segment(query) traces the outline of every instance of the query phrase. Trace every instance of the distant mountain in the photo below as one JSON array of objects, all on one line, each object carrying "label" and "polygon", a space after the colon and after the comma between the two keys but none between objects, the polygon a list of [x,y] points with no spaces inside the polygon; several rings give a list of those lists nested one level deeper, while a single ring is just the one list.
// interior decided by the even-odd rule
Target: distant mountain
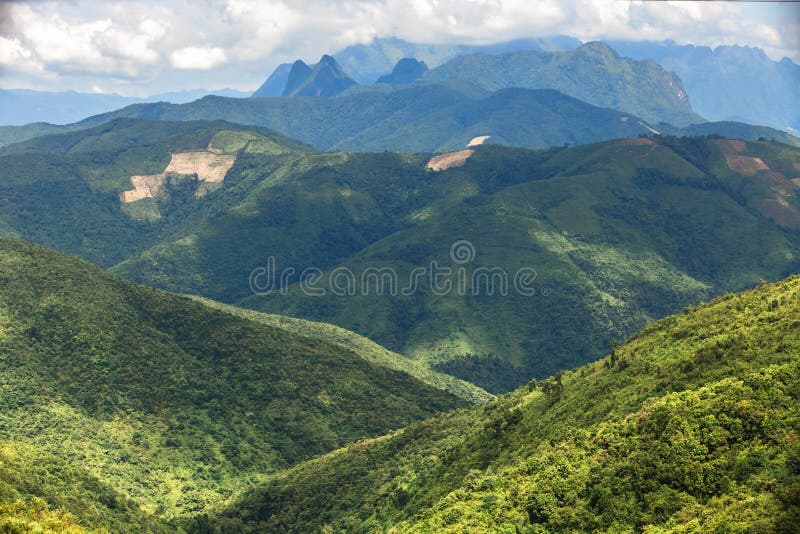
[{"label": "distant mountain", "polygon": [[[660,131],[658,127],[630,114],[594,106],[551,90],[510,89],[490,93],[461,81],[441,83],[417,83],[410,86],[375,85],[371,87],[358,86],[334,98],[297,97],[232,99],[217,97],[208,97],[183,105],[163,104],[138,104],[63,127],[42,124],[18,127],[0,127],[0,144],[18,141],[37,135],[86,129],[122,117],[176,121],[222,119],[241,124],[264,126],[291,136],[324,150],[387,150],[420,152],[446,150],[462,147],[475,136],[492,135],[490,142],[532,148],[591,142]],[[797,139],[780,131],[748,127],[740,130],[743,139],[754,140],[763,137],[793,144]],[[681,130],[668,125],[669,133],[680,135]],[[713,125],[708,127],[706,133],[715,133]],[[719,132],[730,131],[730,124]]]},{"label": "distant mountain", "polygon": [[280,132],[292,132],[294,137],[322,149],[366,150],[433,151],[464,147],[474,136],[493,135],[492,142],[528,147],[539,147],[590,142],[618,137],[627,137],[649,132],[641,119],[616,111],[595,107],[552,90],[508,89],[476,99],[453,88],[435,84],[424,84],[389,92],[363,91],[334,98],[304,98],[228,99],[209,97],[184,105],[153,104],[137,105],[84,121],[83,126],[90,127],[118,117],[131,117],[166,120],[181,120],[200,117],[214,119],[222,117],[235,122],[263,125]]},{"label": "distant mountain", "polygon": [[63,92],[50,92],[21,89],[0,89],[0,125],[23,125],[40,122],[52,124],[63,124],[72,123],[91,116],[121,108],[134,103],[167,101],[173,103],[186,103],[210,94],[227,97],[241,98],[249,94],[230,89],[211,91],[204,89],[198,89],[157,94],[144,98],[125,97],[115,94],[78,93],[73,91]]},{"label": "distant mountain", "polygon": [[636,115],[648,121],[669,123],[681,126],[704,120],[692,111],[689,98],[677,76],[651,61],[636,61],[621,57],[609,46],[599,41],[585,44],[574,50],[562,52],[521,51],[495,55],[479,54],[458,57],[426,73],[422,80],[436,82],[458,80],[465,81],[492,91],[503,88],[516,87],[539,89],[554,89],[595,105],[615,109]]},{"label": "distant mountain", "polygon": [[[80,260],[24,242],[0,239],[0,379],[4,389],[0,402],[0,526],[5,524],[7,498],[49,498],[85,523],[115,531],[147,531],[147,515],[171,519],[189,518],[224,500],[264,475],[363,438],[380,435],[443,410],[466,406],[467,402],[360,354],[372,348],[329,340],[312,322],[283,327],[279,320],[237,313],[192,299],[139,287]],[[59,491],[62,476],[82,483]]]},{"label": "distant mountain", "polygon": [[754,124],[761,124],[783,129],[790,127],[796,131],[800,129],[800,67],[786,57],[780,61],[771,60],[760,48],[736,46],[719,46],[713,49],[707,46],[679,45],[672,41],[649,42],[609,41],[610,45],[622,55],[636,59],[651,59],[679,76],[691,98],[693,109],[708,120],[723,121],[742,121]]},{"label": "distant mountain", "polygon": [[352,45],[335,54],[336,60],[361,84],[372,84],[380,77],[390,72],[397,62],[404,58],[415,58],[426,63],[431,68],[438,66],[457,56],[475,53],[495,54],[519,50],[542,50],[549,51],[574,49],[582,43],[575,38],[563,36],[553,36],[541,38],[521,39],[487,45],[459,45],[415,43],[396,38],[377,38],[368,44]]},{"label": "distant mountain", "polygon": [[[295,61],[291,66],[285,76],[285,84],[281,92],[281,96],[300,96],[329,97],[337,95],[352,86],[357,84],[341,67],[334,58],[328,55],[323,55],[319,62],[312,67],[300,60]],[[283,65],[278,68],[252,96],[268,96],[277,89],[284,77],[283,72],[286,70]]]},{"label": "distant mountain", "polygon": [[408,84],[413,82],[420,78],[429,69],[424,61],[419,61],[414,58],[402,58],[395,66],[391,73],[380,77],[376,83],[393,84]]},{"label": "distant mountain", "polygon": [[293,64],[285,63],[278,66],[273,72],[257,90],[250,95],[252,97],[271,97],[282,96],[283,92],[286,87],[290,72]]},{"label": "distant mountain", "polygon": [[800,388],[800,278],[795,277],[736,295],[728,295],[653,324],[609,352],[603,360],[527,385],[486,406],[442,415],[371,442],[354,445],[283,472],[232,502],[217,517],[199,519],[195,529],[200,532],[653,532],[796,532],[800,510],[798,495],[798,392]]}]

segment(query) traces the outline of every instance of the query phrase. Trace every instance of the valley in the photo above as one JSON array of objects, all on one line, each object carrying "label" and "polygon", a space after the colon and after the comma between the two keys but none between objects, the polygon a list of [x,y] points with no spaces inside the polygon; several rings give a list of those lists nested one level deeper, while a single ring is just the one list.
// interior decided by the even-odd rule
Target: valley
[{"label": "valley", "polygon": [[800,73],[792,7],[784,3],[606,3],[414,2],[205,3],[33,2],[0,2],[0,471],[0,532],[12,534],[211,533],[304,533],[795,532],[800,522],[800,266]]}]

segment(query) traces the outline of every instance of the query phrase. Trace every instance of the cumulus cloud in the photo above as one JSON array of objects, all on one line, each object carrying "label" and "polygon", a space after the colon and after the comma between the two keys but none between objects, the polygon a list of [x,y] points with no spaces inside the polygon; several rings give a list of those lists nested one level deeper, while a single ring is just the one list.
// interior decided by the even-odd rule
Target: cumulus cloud
[{"label": "cumulus cloud", "polygon": [[170,56],[170,62],[173,67],[183,70],[206,70],[214,68],[226,62],[227,58],[226,54],[221,48],[215,47],[189,46],[173,51]]},{"label": "cumulus cloud", "polygon": [[[773,18],[755,17],[761,8],[743,4],[719,2],[584,0],[299,0],[203,0],[199,2],[142,0],[84,0],[77,2],[0,2],[0,87],[14,83],[86,90],[94,86],[129,94],[142,94],[205,84],[253,88],[279,63],[299,58],[314,62],[323,53],[333,53],[351,44],[366,43],[377,37],[395,36],[417,42],[444,43],[488,43],[523,37],[568,34],[584,40],[605,39],[664,40],[706,45],[743,44],[762,47],[775,59],[787,56],[800,61],[800,9],[795,5],[775,6]],[[180,74],[185,70],[193,71],[191,79]]]}]

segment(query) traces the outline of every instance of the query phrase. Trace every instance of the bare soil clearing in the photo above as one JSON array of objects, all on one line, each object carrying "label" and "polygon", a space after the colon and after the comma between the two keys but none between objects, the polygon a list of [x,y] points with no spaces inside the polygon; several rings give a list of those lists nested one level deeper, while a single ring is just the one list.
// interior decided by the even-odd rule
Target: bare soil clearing
[{"label": "bare soil clearing", "polygon": [[461,150],[463,151],[452,152],[433,157],[427,164],[427,168],[428,168],[434,171],[442,171],[450,168],[463,166],[468,158],[474,153],[474,150]]},{"label": "bare soil clearing", "polygon": [[172,154],[170,162],[163,172],[155,175],[138,175],[130,177],[134,189],[120,193],[120,200],[124,203],[129,203],[146,198],[154,198],[162,188],[168,174],[189,175],[196,175],[201,182],[218,183],[223,181],[227,173],[235,162],[236,156],[232,154],[221,154],[216,151],[205,151],[178,153]]}]

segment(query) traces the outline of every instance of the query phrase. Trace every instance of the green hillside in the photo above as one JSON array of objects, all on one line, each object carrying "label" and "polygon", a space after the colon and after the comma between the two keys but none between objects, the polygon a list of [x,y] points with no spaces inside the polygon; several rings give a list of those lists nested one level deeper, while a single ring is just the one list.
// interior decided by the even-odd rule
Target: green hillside
[{"label": "green hillside", "polygon": [[[434,369],[464,379],[496,393],[510,390],[534,376],[541,378],[600,357],[612,341],[622,339],[652,321],[705,298],[799,271],[800,227],[797,174],[800,150],[779,143],[702,138],[632,138],[585,146],[534,151],[490,145],[478,146],[463,166],[437,172],[426,168],[431,154],[317,152],[265,130],[222,123],[165,123],[124,119],[83,132],[44,138],[7,148],[0,157],[0,232],[80,255],[137,282],[179,293],[195,294],[257,310],[331,323],[365,336],[413,360],[413,369]],[[464,268],[470,280],[479,268],[484,273],[471,290],[437,295],[424,277],[414,294],[392,296],[372,291],[308,297],[297,282],[307,268],[322,270],[319,285],[330,287],[331,276],[343,267],[360,276],[374,268],[389,268],[406,287],[414,269],[436,264],[453,268],[450,246],[460,240],[469,240],[475,255]],[[163,171],[173,154],[207,153],[209,144],[222,158],[236,158],[222,182],[203,182],[190,175],[171,175],[153,197],[123,203],[119,195],[132,191],[132,177]],[[277,270],[295,269],[286,291],[254,296],[251,275],[264,269],[271,257]],[[487,269],[504,269],[509,295],[487,295]],[[514,290],[514,275],[525,269],[533,270],[528,295]]]},{"label": "green hillside", "polygon": [[310,147],[260,128],[238,126],[222,121],[173,123],[126,119],[119,119],[93,128],[65,135],[46,136],[5,148],[0,154],[0,235],[18,237],[67,252],[77,254],[97,264],[108,267],[154,245],[194,217],[207,218],[214,208],[207,203],[193,201],[204,189],[192,176],[169,180],[160,195],[131,204],[120,203],[119,194],[133,187],[131,177],[135,175],[151,175],[165,170],[171,159],[171,154],[203,151],[209,148],[239,156],[230,174],[248,166],[248,158],[256,157],[269,161],[263,165],[277,165],[309,151]]},{"label": "green hillside", "polygon": [[[19,241],[1,239],[0,244],[0,410],[0,503],[24,519],[32,510],[67,511],[87,528],[155,523],[151,516],[184,519],[283,468],[362,438],[381,434],[442,411],[465,405],[465,401],[403,373],[363,357],[363,347],[325,341],[315,325],[294,324],[287,329],[277,321],[255,320],[183,297],[136,286],[80,260]],[[67,483],[81,491],[65,491]]]},{"label": "green hillside", "polygon": [[597,362],[521,388],[485,406],[439,416],[378,439],[355,444],[281,473],[202,523],[225,531],[292,532],[326,531],[371,532],[795,532],[800,515],[800,315],[800,278],[795,277],[738,295],[727,295],[653,324]]},{"label": "green hillside", "polygon": [[[800,220],[797,184],[789,180],[800,153],[782,144],[667,138],[660,141],[636,140],[541,152],[482,147],[462,167],[422,176],[415,183],[411,169],[383,173],[379,187],[368,179],[356,186],[355,157],[322,180],[317,172],[308,177],[318,189],[333,188],[338,180],[369,196],[390,215],[394,205],[374,195],[401,185],[416,194],[405,201],[406,211],[398,213],[406,224],[328,268],[318,254],[309,264],[325,271],[315,287],[328,288],[324,296],[310,296],[296,282],[284,293],[275,291],[238,300],[246,307],[334,323],[364,335],[392,349],[495,392],[508,391],[533,376],[539,378],[600,357],[612,341],[626,337],[650,322],[707,297],[797,272]],[[371,268],[392,268],[401,287],[408,286],[415,268],[437,265],[458,268],[451,257],[451,243],[468,239],[475,256],[464,267],[468,289],[437,294],[424,276],[413,294],[397,296],[361,285],[351,294],[336,294],[331,277],[345,267],[359,278]],[[143,260],[120,267],[130,277],[152,272],[179,252],[166,256],[144,255]],[[477,269],[500,268],[506,275],[508,295],[491,294],[485,278],[474,278]],[[533,269],[532,294],[516,291],[512,280],[521,269]],[[276,263],[281,269],[297,265],[275,247]],[[757,159],[771,169],[750,172]],[[236,280],[231,270],[214,280]],[[268,200],[259,212],[271,212]],[[327,226],[321,240],[336,227]]]}]

